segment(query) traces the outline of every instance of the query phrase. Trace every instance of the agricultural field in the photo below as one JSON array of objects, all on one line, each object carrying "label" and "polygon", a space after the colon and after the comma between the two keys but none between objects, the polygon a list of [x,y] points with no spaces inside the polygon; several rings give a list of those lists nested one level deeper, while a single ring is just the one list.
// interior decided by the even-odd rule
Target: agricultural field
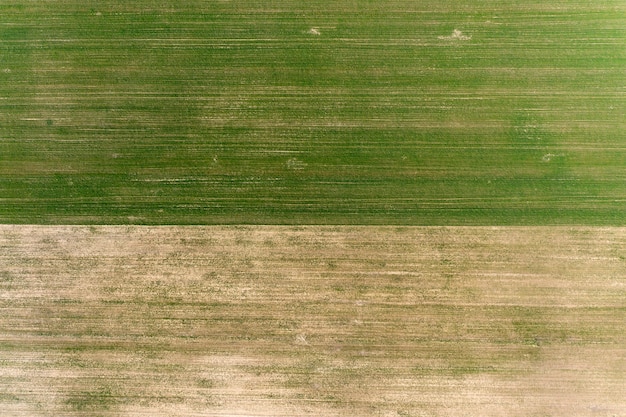
[{"label": "agricultural field", "polygon": [[431,0],[235,0],[19,0],[0,3],[0,417],[278,416],[469,417],[532,416],[618,417],[626,415],[626,9],[624,0],[485,1]]},{"label": "agricultural field", "polygon": [[175,1],[171,0],[17,1],[0,3],[0,223],[87,224],[282,224],[515,225],[560,224],[623,225],[626,202],[626,83],[626,3],[622,0],[583,1],[437,0],[329,1]]},{"label": "agricultural field", "polygon": [[160,226],[11,226],[0,226],[0,408],[2,416],[397,416],[626,416],[626,308],[626,228],[573,227],[514,227]]}]

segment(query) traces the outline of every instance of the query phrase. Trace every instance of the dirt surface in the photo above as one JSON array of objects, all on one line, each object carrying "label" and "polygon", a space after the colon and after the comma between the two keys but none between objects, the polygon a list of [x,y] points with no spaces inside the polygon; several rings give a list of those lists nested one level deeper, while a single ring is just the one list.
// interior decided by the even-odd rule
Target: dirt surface
[{"label": "dirt surface", "polygon": [[487,416],[626,416],[626,229],[574,227],[399,227],[82,227],[0,226],[0,409],[3,416]]}]

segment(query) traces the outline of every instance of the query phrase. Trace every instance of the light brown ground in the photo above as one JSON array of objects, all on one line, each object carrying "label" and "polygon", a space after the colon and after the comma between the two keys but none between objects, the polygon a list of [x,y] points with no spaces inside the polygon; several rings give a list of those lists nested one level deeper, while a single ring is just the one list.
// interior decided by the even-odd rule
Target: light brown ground
[{"label": "light brown ground", "polygon": [[626,416],[626,228],[550,228],[230,227],[78,227],[0,226],[0,408],[2,416],[559,416]]}]

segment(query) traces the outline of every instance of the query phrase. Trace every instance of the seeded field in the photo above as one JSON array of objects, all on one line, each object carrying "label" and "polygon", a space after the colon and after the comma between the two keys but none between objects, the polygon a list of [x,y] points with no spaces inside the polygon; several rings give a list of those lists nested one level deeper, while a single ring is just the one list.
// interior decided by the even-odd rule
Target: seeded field
[{"label": "seeded field", "polygon": [[551,228],[235,227],[84,227],[0,226],[0,408],[2,416],[598,416],[626,416],[626,276],[626,230],[622,228]]},{"label": "seeded field", "polygon": [[0,223],[273,224],[592,224],[623,225],[626,202],[626,83],[626,3],[622,0],[582,1],[443,0],[323,1],[175,1],[171,0],[15,1],[0,3]]}]

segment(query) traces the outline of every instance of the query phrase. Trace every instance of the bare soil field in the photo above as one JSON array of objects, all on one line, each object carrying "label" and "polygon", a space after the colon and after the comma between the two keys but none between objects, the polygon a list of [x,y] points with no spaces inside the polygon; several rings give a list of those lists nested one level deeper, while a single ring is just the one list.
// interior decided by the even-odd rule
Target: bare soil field
[{"label": "bare soil field", "polygon": [[2,416],[603,416],[626,416],[626,229],[577,227],[250,227],[0,226],[0,408]]}]

